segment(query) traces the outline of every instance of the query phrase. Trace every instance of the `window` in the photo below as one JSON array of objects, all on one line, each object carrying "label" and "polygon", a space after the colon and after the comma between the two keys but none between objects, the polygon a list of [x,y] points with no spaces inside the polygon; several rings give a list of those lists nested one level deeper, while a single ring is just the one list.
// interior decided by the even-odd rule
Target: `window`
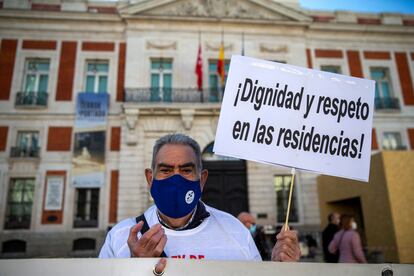
[{"label": "window", "polygon": [[16,239],[14,240],[9,240],[2,243],[2,253],[25,253],[26,251],[26,242],[22,240],[18,240]]},{"label": "window", "polygon": [[75,216],[74,227],[78,228],[85,227],[98,227],[98,217],[99,195],[99,188],[85,189],[87,188],[76,188],[76,198],[75,207],[76,205]]},{"label": "window", "polygon": [[24,88],[24,93],[37,93],[42,92],[44,93],[48,91],[49,65],[49,60],[40,60],[34,59],[32,60],[27,60],[25,69]]},{"label": "window", "polygon": [[96,243],[95,239],[87,238],[80,238],[73,241],[73,245],[72,250],[75,251],[76,251],[95,250],[96,244]]},{"label": "window", "polygon": [[406,149],[404,145],[403,147],[401,135],[399,132],[385,132],[383,133],[382,148],[385,150],[402,150]]},{"label": "window", "polygon": [[107,61],[87,61],[87,69],[85,85],[85,92],[96,93],[104,93],[108,92],[108,79],[109,65]]},{"label": "window", "polygon": [[49,67],[49,60],[35,59],[30,59],[26,61],[24,73],[23,83],[23,87],[22,92],[18,92],[16,96],[16,106],[40,106],[47,107],[48,91]]},{"label": "window", "polygon": [[30,225],[34,191],[34,185],[35,179],[31,178],[14,178],[16,179],[11,179],[9,189],[7,205],[6,212],[5,225],[5,229],[29,229]]},{"label": "window", "polygon": [[39,143],[39,132],[35,131],[18,131],[17,136],[16,147],[13,147],[11,151],[11,157],[39,157],[39,150],[40,152]]},{"label": "window", "polygon": [[151,62],[151,101],[163,101],[172,102],[172,60],[166,59],[152,59]]},{"label": "window", "polygon": [[330,65],[321,65],[321,71],[330,72],[332,73],[341,74],[341,68],[340,66]]},{"label": "window", "polygon": [[[219,91],[224,91],[224,87],[221,87],[220,78],[219,74],[218,76],[217,65],[218,61],[216,60],[209,60],[209,88],[210,92],[209,99],[210,102],[217,102],[221,100],[222,99],[222,95]],[[229,61],[225,59],[225,78],[224,83],[226,83],[228,71],[229,69]]]},{"label": "window", "polygon": [[374,68],[370,68],[371,78],[376,81],[375,92],[375,107],[378,111],[378,109],[399,109],[399,104],[398,100],[393,95],[390,76],[388,68],[376,67],[372,67]]},{"label": "window", "polygon": [[[274,182],[276,194],[277,214],[277,222],[282,223],[286,222],[285,221],[287,208],[288,204],[290,184],[291,180],[291,175],[278,175],[274,177]],[[293,189],[289,221],[292,222],[299,222],[296,193]]]}]

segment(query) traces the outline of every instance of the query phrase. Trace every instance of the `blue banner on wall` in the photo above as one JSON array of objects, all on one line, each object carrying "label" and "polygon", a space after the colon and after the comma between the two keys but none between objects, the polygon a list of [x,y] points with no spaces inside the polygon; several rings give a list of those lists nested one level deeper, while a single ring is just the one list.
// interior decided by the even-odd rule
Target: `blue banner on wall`
[{"label": "blue banner on wall", "polygon": [[105,93],[79,93],[77,98],[76,111],[74,149],[72,163],[72,184],[77,187],[91,188],[94,187],[101,187],[105,182],[105,146],[107,122],[109,95]]}]

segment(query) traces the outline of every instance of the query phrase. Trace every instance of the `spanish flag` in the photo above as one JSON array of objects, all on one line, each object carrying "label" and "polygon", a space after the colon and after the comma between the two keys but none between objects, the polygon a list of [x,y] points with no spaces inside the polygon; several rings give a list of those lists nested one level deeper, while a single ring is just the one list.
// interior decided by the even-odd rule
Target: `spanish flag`
[{"label": "spanish flag", "polygon": [[220,46],[219,53],[219,58],[217,64],[217,71],[220,78],[220,81],[221,87],[224,87],[225,75],[224,57],[224,48],[223,41]]}]

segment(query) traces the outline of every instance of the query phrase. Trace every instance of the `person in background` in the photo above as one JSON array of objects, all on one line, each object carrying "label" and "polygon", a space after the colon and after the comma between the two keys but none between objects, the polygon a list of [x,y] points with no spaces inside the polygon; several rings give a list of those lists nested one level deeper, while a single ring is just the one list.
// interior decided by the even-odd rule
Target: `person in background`
[{"label": "person in background", "polygon": [[363,252],[362,247],[360,236],[356,229],[357,229],[357,225],[352,215],[341,215],[341,230],[336,233],[328,248],[330,253],[334,254],[339,251],[339,263],[367,263],[366,259]]},{"label": "person in background", "polygon": [[330,243],[333,239],[335,234],[339,231],[340,218],[340,214],[336,212],[334,212],[328,215],[328,224],[322,233],[322,244],[324,257],[324,261],[328,263],[337,263],[339,255],[337,254],[331,254],[328,249],[328,247]]},{"label": "person in background", "polygon": [[266,243],[264,230],[262,226],[256,224],[256,220],[255,220],[254,216],[247,212],[241,212],[237,217],[250,232],[252,236],[258,250],[263,260],[270,260],[269,255],[266,250]]}]

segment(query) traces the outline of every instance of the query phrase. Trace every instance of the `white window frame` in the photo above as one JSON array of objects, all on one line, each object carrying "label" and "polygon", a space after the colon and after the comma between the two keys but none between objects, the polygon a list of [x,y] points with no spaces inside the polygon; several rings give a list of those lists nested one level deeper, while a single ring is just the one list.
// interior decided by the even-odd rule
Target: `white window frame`
[{"label": "white window frame", "polygon": [[[104,92],[99,92],[99,80],[101,76],[106,76],[107,78],[107,82],[106,93],[109,93],[109,79],[110,65],[110,61],[105,59],[100,59],[98,60],[86,60],[85,65],[85,70],[84,87],[84,91],[90,93],[102,93]],[[99,71],[92,72],[88,71],[88,65],[91,64],[107,64],[108,68],[107,72],[97,72]],[[87,91],[87,80],[88,76],[93,76],[94,78],[94,86],[93,91]]]},{"label": "white window frame", "polygon": [[[26,58],[24,68],[24,72],[22,85],[22,89],[21,91],[25,93],[34,93],[43,92],[48,93],[48,91],[39,91],[39,88],[40,76],[43,75],[47,74],[48,78],[47,88],[48,86],[49,88],[50,76],[50,69],[51,63],[50,59],[46,58]],[[46,62],[46,60],[49,64],[49,70],[47,71],[34,70],[30,70],[29,67],[30,62]],[[27,79],[27,75],[35,75],[35,91],[30,92],[26,91]]]},{"label": "white window frame", "polygon": [[370,78],[372,77],[371,70],[376,69],[384,69],[385,73],[385,79],[380,81],[374,80],[378,83],[377,85],[379,92],[379,98],[385,98],[383,94],[382,87],[382,82],[386,80],[387,81],[388,81],[389,92],[389,96],[387,97],[394,98],[395,96],[395,95],[392,83],[391,75],[390,71],[391,71],[389,67],[385,66],[371,66],[369,67],[370,73]]},{"label": "white window frame", "polygon": [[[162,89],[165,88],[164,85],[164,74],[170,74],[171,76],[171,81],[173,81],[173,59],[169,58],[151,58],[150,61],[150,84],[151,88],[158,88]],[[153,62],[157,62],[155,61],[161,61],[170,62],[171,64],[171,69],[167,69],[163,68],[160,70],[160,68],[155,69],[153,68],[152,67]],[[159,83],[158,87],[152,87],[152,74],[158,74],[159,76],[160,83]],[[173,88],[173,84],[171,82],[171,89]]]}]

